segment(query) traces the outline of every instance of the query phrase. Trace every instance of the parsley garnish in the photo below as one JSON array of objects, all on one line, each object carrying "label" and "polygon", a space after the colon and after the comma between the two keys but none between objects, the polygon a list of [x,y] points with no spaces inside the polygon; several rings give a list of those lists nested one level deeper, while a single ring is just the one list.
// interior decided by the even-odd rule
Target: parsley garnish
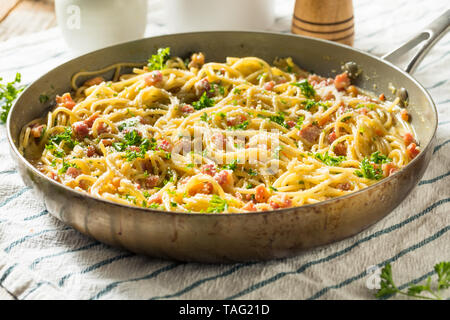
[{"label": "parsley garnish", "polygon": [[170,57],[170,48],[168,47],[166,48],[159,48],[156,55],[152,55],[150,59],[148,61],[148,68],[151,70],[162,70],[166,68],[166,63],[167,61]]},{"label": "parsley garnish", "polygon": [[205,112],[201,115],[200,119],[205,122],[209,122],[209,118],[207,113]]},{"label": "parsley garnish", "polygon": [[384,155],[383,155],[379,153],[381,152],[377,151],[373,153],[372,153],[370,157],[370,161],[375,163],[378,164],[382,164],[392,162],[392,159],[391,159]]},{"label": "parsley garnish", "polygon": [[303,115],[299,116],[299,117],[295,126],[295,128],[300,129],[301,129],[304,119],[304,116]]},{"label": "parsley garnish", "polygon": [[210,213],[221,213],[227,210],[228,208],[228,202],[224,199],[223,199],[216,195],[213,195],[212,198],[209,203],[209,207],[207,208],[207,212]]},{"label": "parsley garnish", "polygon": [[41,104],[46,103],[49,99],[49,97],[47,96],[48,95],[42,94],[39,96],[39,100]]},{"label": "parsley garnish", "polygon": [[247,120],[239,124],[232,126],[228,127],[231,129],[234,130],[243,130],[247,129],[248,125],[249,125],[249,121]]},{"label": "parsley garnish", "polygon": [[316,94],[315,90],[311,84],[305,79],[301,80],[303,81],[297,82],[291,83],[291,84],[300,88],[301,92],[305,97],[310,98],[314,98]]},{"label": "parsley garnish", "polygon": [[[394,283],[391,265],[388,263],[384,266],[381,272],[381,287],[375,295],[378,298],[388,297],[395,294],[399,294],[422,299],[435,299],[440,300],[444,299],[440,295],[440,290],[450,288],[450,261],[446,262],[441,262],[435,265],[434,269],[438,277],[436,288],[434,291],[431,286],[431,277],[428,277],[425,284],[421,285],[410,285],[406,292],[399,289]],[[428,292],[432,297],[421,295],[422,292]]]},{"label": "parsley garnish", "polygon": [[58,171],[59,174],[65,174],[69,167],[79,168],[76,164],[68,163],[63,160],[62,165],[62,166]]},{"label": "parsley garnish", "polygon": [[381,169],[375,169],[373,165],[371,164],[367,158],[364,158],[360,165],[360,169],[362,170],[357,170],[353,173],[359,177],[362,177],[373,180],[379,180],[383,178],[383,173]]},{"label": "parsley garnish", "polygon": [[269,189],[275,192],[279,191],[278,190],[278,189],[272,186],[269,186]]},{"label": "parsley garnish", "polygon": [[203,92],[203,93],[199,100],[195,102],[192,103],[192,107],[193,106],[195,110],[200,110],[206,108],[212,107],[214,105],[214,101],[210,98],[207,96],[206,92]]},{"label": "parsley garnish", "polygon": [[[24,86],[17,86],[21,81],[21,74],[17,72],[14,81],[4,84],[0,83],[0,105],[2,109],[0,116],[0,121],[5,124],[8,114],[12,106],[14,100],[17,98],[18,94],[24,90]],[[0,77],[0,81],[4,80]]]},{"label": "parsley garnish", "polygon": [[236,160],[230,161],[232,162],[223,166],[222,165],[222,169],[228,169],[233,171],[236,170],[238,163],[239,163],[238,160],[234,159]]},{"label": "parsley garnish", "polygon": [[47,149],[52,150],[53,147],[50,147],[51,143],[58,144],[63,141],[65,142],[65,145],[71,149],[73,149],[76,144],[77,146],[78,142],[77,141],[72,139],[72,130],[70,127],[66,127],[63,133],[57,134],[51,137],[50,136],[49,142],[46,147]]},{"label": "parsley garnish", "polygon": [[278,124],[283,127],[288,128],[288,126],[285,122],[285,118],[283,113],[279,112],[274,116],[270,116],[269,119],[274,122]]},{"label": "parsley garnish", "polygon": [[341,162],[346,160],[346,157],[344,156],[340,156],[334,157],[329,155],[327,150],[324,155],[317,153],[314,155],[316,159],[317,159],[329,166],[338,166]]},{"label": "parsley garnish", "polygon": [[251,169],[248,169],[247,173],[251,176],[256,176],[259,174],[257,172]]}]

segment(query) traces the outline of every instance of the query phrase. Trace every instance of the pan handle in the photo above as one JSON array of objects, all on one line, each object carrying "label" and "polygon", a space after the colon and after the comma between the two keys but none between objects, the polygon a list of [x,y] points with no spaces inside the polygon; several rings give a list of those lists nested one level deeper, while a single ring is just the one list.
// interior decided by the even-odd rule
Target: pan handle
[{"label": "pan handle", "polygon": [[[435,43],[450,29],[450,8],[447,11],[436,19],[430,24],[420,33],[415,36],[407,42],[396,49],[386,54],[382,58],[394,64],[399,66],[407,72],[412,73]],[[420,45],[420,47],[416,50],[412,56],[411,55],[410,51]],[[404,56],[408,53],[410,53],[406,62]]]}]

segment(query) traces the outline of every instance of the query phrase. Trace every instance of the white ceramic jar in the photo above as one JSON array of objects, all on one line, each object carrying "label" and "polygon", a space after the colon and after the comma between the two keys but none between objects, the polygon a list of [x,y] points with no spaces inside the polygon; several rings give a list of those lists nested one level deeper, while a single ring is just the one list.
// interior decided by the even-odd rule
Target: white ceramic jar
[{"label": "white ceramic jar", "polygon": [[67,45],[73,50],[75,54],[81,54],[104,47],[122,42],[138,39],[144,36],[147,22],[147,9],[148,5],[147,0],[55,0],[55,8],[57,20]]},{"label": "white ceramic jar", "polygon": [[219,30],[262,30],[269,29],[274,22],[274,0],[163,0],[162,3],[164,7],[165,15],[165,22],[170,33],[176,33],[194,31]]}]

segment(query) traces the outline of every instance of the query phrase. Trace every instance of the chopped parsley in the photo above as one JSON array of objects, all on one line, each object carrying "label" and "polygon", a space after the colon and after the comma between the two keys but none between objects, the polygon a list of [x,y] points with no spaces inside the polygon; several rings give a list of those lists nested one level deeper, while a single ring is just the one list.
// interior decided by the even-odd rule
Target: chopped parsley
[{"label": "chopped parsley", "polygon": [[381,152],[377,151],[373,153],[372,153],[370,157],[370,161],[377,164],[380,164],[392,162],[392,159],[391,159],[384,155],[383,155],[379,153]]},{"label": "chopped parsley", "polygon": [[234,160],[230,162],[232,163],[227,164],[223,166],[222,165],[222,169],[228,169],[233,171],[236,170],[238,163],[239,163],[237,159]]},{"label": "chopped parsley", "polygon": [[243,130],[247,129],[248,125],[249,125],[249,121],[247,120],[239,124],[232,126],[228,127],[231,129],[234,130]]},{"label": "chopped parsley", "polygon": [[209,203],[209,207],[207,208],[207,212],[210,213],[221,213],[227,210],[228,208],[228,202],[224,199],[223,199],[216,195],[213,195],[212,198]]},{"label": "chopped parsley", "polygon": [[76,164],[65,162],[63,159],[62,166],[58,171],[59,174],[63,174],[66,173],[69,167],[79,168]]},{"label": "chopped parsley", "polygon": [[279,191],[278,190],[278,189],[272,186],[269,186],[269,189],[275,192]]},{"label": "chopped parsley", "polygon": [[42,94],[39,96],[39,100],[41,104],[46,103],[49,99],[49,97],[47,96],[48,95]]},{"label": "chopped parsley", "polygon": [[[24,87],[18,85],[21,81],[21,74],[17,72],[14,81],[4,84],[0,83],[0,105],[2,109],[0,116],[0,121],[5,124],[8,114],[12,106],[13,102],[17,97],[24,89]],[[4,79],[0,77],[0,82]]]},{"label": "chopped parsley", "polygon": [[201,115],[200,119],[205,122],[209,122],[209,118],[207,113],[205,112]]},{"label": "chopped parsley", "polygon": [[305,110],[310,111],[312,108],[321,106],[325,109],[323,110],[327,110],[329,106],[328,103],[319,102],[309,99],[306,100],[301,103],[304,105]]},{"label": "chopped parsley", "polygon": [[300,129],[302,128],[302,125],[304,120],[304,116],[302,115],[300,116],[299,117],[295,126],[295,128]]},{"label": "chopped parsley", "polygon": [[257,171],[254,171],[254,170],[250,168],[251,169],[248,169],[247,173],[251,176],[257,176],[258,175]]},{"label": "chopped parsley", "polygon": [[167,61],[170,57],[170,48],[168,47],[166,48],[159,48],[156,55],[152,55],[150,59],[149,57],[148,64],[148,68],[151,70],[162,70],[166,68],[166,65]]},{"label": "chopped parsley", "polygon": [[285,121],[285,117],[283,113],[279,112],[278,111],[277,115],[273,115],[268,118],[271,120],[271,121],[276,123],[283,127],[288,128],[288,126]]},{"label": "chopped parsley", "polygon": [[340,156],[334,157],[329,155],[327,150],[327,152],[324,154],[317,153],[313,156],[317,159],[329,166],[338,166],[341,162],[346,160],[346,157],[344,156]]},{"label": "chopped parsley", "polygon": [[383,174],[382,170],[378,168],[376,170],[374,167],[369,161],[369,159],[365,158],[361,161],[360,168],[362,170],[356,170],[354,173],[356,176],[361,177],[368,179],[375,180],[379,180],[383,178]]},{"label": "chopped parsley", "polygon": [[301,92],[305,97],[310,98],[314,98],[316,94],[315,90],[311,84],[305,79],[301,80],[303,81],[297,82],[291,83],[291,84],[300,88]]},{"label": "chopped parsley", "polygon": [[51,137],[50,136],[49,142],[46,147],[46,148],[51,150],[52,147],[48,146],[54,143],[54,144],[58,144],[63,141],[64,141],[66,146],[73,150],[74,146],[78,144],[78,142],[72,138],[72,130],[70,127],[66,127],[63,133],[57,134]]},{"label": "chopped parsley", "polygon": [[195,110],[200,110],[206,108],[212,107],[214,105],[214,101],[210,98],[207,96],[206,92],[204,92],[198,101],[193,102],[192,105],[193,106]]}]

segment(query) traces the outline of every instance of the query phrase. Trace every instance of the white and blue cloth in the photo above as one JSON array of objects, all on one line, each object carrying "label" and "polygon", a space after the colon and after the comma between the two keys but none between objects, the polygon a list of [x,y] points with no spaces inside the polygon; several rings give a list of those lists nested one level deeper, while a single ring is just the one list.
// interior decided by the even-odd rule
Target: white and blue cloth
[{"label": "white and blue cloth", "polygon": [[[290,258],[258,263],[240,263],[224,265],[185,263],[155,259],[110,247],[83,235],[62,223],[48,213],[43,203],[23,183],[9,154],[5,126],[0,124],[0,285],[18,299],[374,299],[374,271],[388,262],[392,264],[396,281],[402,288],[425,279],[429,276],[435,277],[433,267],[438,262],[450,259],[450,33],[434,47],[413,75],[431,93],[439,111],[439,125],[432,159],[423,179],[402,204],[383,220],[352,238]],[[406,41],[449,7],[447,1],[391,0],[355,0],[355,47],[381,56]],[[58,29],[54,29],[9,40],[0,44],[0,77],[10,80],[20,71],[24,83],[29,83],[51,69],[71,58]],[[276,2],[277,20],[274,31],[289,32],[294,0],[281,0]],[[161,5],[152,4],[147,35],[165,34],[164,22],[161,16]],[[450,297],[448,290],[443,296]]]}]

